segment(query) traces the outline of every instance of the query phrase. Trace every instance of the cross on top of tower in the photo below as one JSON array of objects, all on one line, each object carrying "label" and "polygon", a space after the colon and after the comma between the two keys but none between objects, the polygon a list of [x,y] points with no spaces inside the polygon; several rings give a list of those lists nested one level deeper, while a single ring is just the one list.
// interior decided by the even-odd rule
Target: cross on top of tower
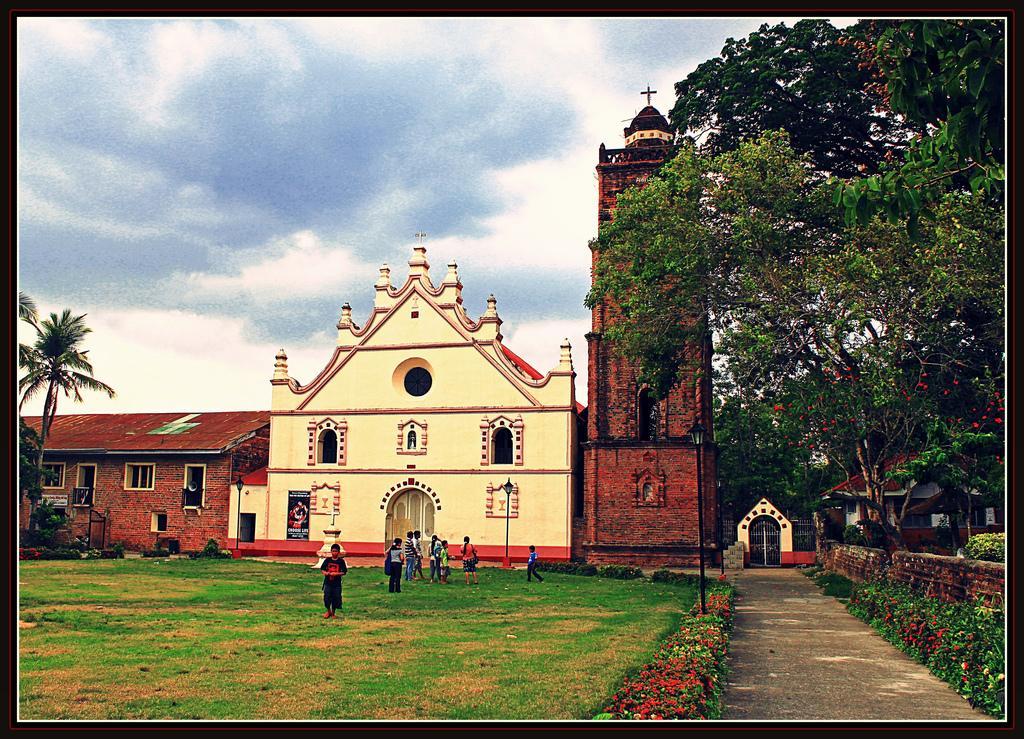
[{"label": "cross on top of tower", "polygon": [[414,236],[420,244],[422,244],[427,235],[425,232],[421,232],[417,231]]},{"label": "cross on top of tower", "polygon": [[651,95],[658,93],[656,90],[651,90],[649,83],[646,90],[641,92],[642,95],[647,95],[647,103],[649,107],[651,104]]}]

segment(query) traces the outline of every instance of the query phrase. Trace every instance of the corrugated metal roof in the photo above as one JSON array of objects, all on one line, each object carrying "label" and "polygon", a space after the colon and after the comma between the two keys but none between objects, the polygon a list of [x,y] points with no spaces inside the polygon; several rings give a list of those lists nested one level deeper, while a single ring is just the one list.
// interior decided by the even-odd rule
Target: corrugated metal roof
[{"label": "corrugated metal roof", "polygon": [[[230,446],[232,442],[269,424],[270,411],[238,411],[190,414],[185,412],[137,414],[92,414],[58,415],[51,426],[45,446],[47,451],[76,450],[90,449],[112,451],[153,451],[220,450]],[[25,417],[26,423],[38,432],[41,426],[41,419],[37,416]]]}]

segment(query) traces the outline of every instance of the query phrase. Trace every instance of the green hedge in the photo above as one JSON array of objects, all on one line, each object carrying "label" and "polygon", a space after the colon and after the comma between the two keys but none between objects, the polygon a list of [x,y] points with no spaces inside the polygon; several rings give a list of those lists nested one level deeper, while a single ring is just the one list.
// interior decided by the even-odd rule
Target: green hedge
[{"label": "green hedge", "polygon": [[169,550],[165,549],[158,548],[151,550],[144,550],[140,552],[141,556],[145,558],[155,558],[166,557],[170,556]]},{"label": "green hedge", "polygon": [[974,706],[1000,719],[1004,715],[1005,693],[1004,617],[1001,610],[986,608],[972,602],[946,602],[926,596],[903,585],[882,581],[855,584],[848,608],[853,615],[870,624],[885,638],[907,654],[924,664],[936,675],[950,684]]},{"label": "green hedge", "polygon": [[1001,563],[1005,562],[1005,533],[987,533],[974,535],[969,538],[965,546],[965,554],[967,558]]},{"label": "green hedge", "polygon": [[[699,587],[700,579],[699,575],[677,572],[663,568],[653,572],[651,578],[653,582],[663,582],[671,584],[675,584],[690,585],[696,588]],[[704,581],[706,590],[712,585],[712,581],[705,575]]]}]

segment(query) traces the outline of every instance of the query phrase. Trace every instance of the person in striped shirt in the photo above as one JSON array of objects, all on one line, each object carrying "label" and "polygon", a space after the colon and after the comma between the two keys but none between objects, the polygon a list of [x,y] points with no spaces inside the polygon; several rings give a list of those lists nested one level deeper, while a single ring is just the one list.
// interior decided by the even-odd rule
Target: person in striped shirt
[{"label": "person in striped shirt", "polygon": [[403,550],[405,558],[405,580],[411,582],[413,579],[413,575],[417,559],[417,554],[416,547],[413,536],[414,531],[408,531]]}]

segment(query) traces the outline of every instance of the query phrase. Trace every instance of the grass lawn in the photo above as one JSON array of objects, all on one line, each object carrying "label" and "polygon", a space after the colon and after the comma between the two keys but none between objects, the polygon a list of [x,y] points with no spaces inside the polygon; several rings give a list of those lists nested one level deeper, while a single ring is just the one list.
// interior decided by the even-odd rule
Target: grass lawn
[{"label": "grass lawn", "polygon": [[448,586],[417,582],[404,586],[402,594],[389,594],[381,568],[353,568],[344,580],[344,617],[322,620],[321,575],[305,566],[240,560],[127,560],[20,562],[20,719],[480,719],[591,718],[628,673],[642,665],[695,599],[692,588],[643,581],[623,581],[550,573],[542,584],[525,582],[525,572],[482,568],[479,586],[466,587],[455,567]]}]

